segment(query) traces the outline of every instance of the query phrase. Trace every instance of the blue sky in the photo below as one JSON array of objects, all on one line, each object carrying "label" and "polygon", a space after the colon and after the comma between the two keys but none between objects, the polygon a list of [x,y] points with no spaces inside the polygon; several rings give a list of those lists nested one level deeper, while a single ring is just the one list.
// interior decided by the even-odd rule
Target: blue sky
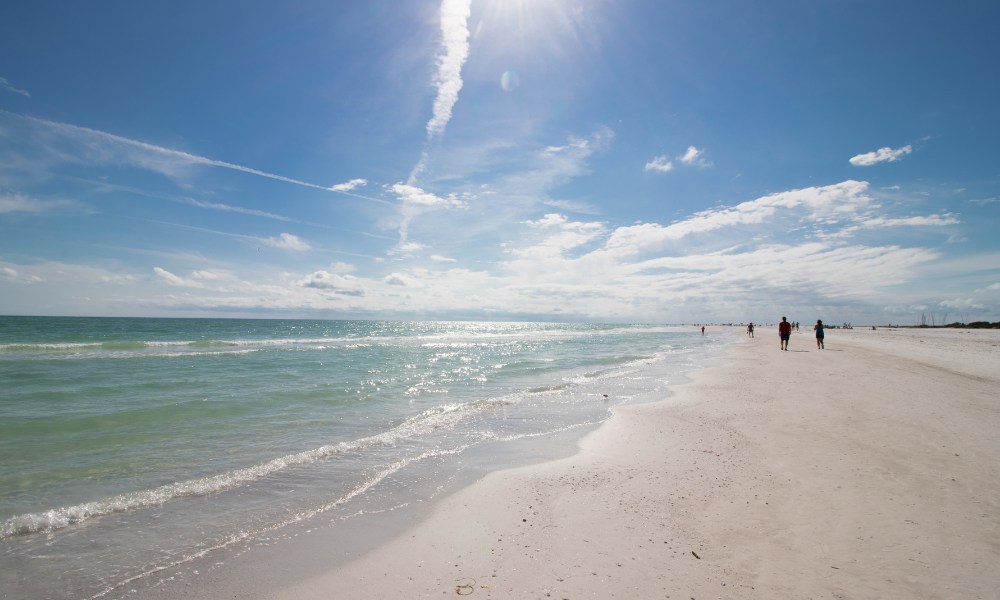
[{"label": "blue sky", "polygon": [[792,320],[883,324],[1000,319],[1000,154],[998,5],[991,2],[855,1],[481,0],[57,2],[40,1],[10,5],[0,21],[0,314],[578,320],[688,323]]}]

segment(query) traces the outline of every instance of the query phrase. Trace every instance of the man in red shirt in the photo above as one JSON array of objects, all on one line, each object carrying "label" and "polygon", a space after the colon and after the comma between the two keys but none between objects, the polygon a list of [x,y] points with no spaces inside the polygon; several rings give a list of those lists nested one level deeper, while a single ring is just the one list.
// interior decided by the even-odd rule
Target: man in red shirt
[{"label": "man in red shirt", "polygon": [[783,315],[781,322],[778,327],[779,334],[781,345],[781,350],[787,351],[788,342],[790,338],[791,330],[791,322],[790,324]]}]

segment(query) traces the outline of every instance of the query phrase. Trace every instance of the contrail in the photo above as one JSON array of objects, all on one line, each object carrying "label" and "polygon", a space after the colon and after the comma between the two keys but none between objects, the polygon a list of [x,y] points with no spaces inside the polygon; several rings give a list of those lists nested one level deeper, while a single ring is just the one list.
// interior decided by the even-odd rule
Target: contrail
[{"label": "contrail", "polygon": [[0,77],[0,89],[4,89],[4,90],[30,98],[31,94],[27,91],[19,88],[14,87],[6,78]]},{"label": "contrail", "polygon": [[469,54],[469,40],[468,20],[471,10],[471,0],[443,0],[440,11],[442,38],[444,52],[439,61],[439,66],[435,81],[438,91],[434,104],[432,117],[427,126],[428,137],[433,138],[442,135],[452,114],[452,110],[458,99],[459,92],[463,85],[461,70]]},{"label": "contrail", "polygon": [[438,60],[438,70],[434,79],[437,90],[432,116],[427,125],[427,141],[417,164],[411,172],[408,182],[411,186],[415,182],[417,175],[424,170],[427,158],[427,145],[443,134],[452,115],[452,111],[463,85],[461,70],[468,57],[469,51],[469,36],[468,21],[471,11],[471,0],[442,0],[440,11],[440,26],[442,34],[442,47],[443,51]]},{"label": "contrail", "polygon": [[351,184],[363,180],[354,180],[345,184],[326,186],[303,181],[232,163],[226,162],[123,137],[118,135],[90,128],[13,113],[0,109],[1,113],[43,125],[49,128],[76,135],[84,134],[115,142],[124,145],[145,150],[157,154],[181,159],[187,163],[217,167],[254,175],[305,187],[327,191],[378,202],[386,201],[349,192],[356,186]]}]

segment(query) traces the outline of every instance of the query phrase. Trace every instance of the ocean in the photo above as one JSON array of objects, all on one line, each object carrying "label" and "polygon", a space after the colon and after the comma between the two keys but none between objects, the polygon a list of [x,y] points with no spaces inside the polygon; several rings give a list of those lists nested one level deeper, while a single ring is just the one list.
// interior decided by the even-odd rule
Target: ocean
[{"label": "ocean", "polygon": [[663,399],[685,372],[704,366],[722,352],[721,338],[687,327],[653,325],[462,322],[26,317],[0,317],[0,598],[67,599],[126,598],[137,588],[193,563],[219,564],[220,558],[299,526],[335,528],[353,519],[436,497],[467,477],[544,456],[546,440],[574,441],[607,419],[620,404]]}]

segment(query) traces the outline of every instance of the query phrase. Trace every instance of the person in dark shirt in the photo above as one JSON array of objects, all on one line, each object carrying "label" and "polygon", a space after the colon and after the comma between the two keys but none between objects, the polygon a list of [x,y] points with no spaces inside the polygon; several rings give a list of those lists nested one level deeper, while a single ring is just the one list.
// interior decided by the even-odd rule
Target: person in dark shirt
[{"label": "person in dark shirt", "polygon": [[781,346],[781,350],[787,351],[791,332],[791,325],[783,315],[781,322],[778,327]]}]

